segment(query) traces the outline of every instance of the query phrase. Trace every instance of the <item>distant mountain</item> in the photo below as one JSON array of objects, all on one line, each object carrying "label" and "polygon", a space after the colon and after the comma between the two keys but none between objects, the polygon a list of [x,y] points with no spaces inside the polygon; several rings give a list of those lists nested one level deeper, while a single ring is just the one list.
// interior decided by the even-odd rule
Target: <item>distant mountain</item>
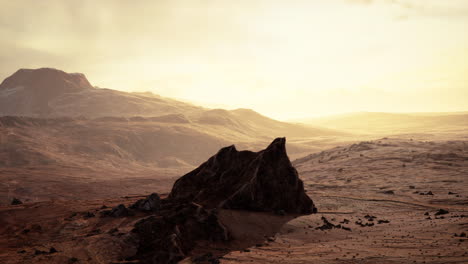
[{"label": "distant mountain", "polygon": [[195,113],[203,111],[203,108],[149,93],[131,93],[93,87],[86,78],[84,74],[78,73],[66,73],[60,70],[49,68],[41,68],[39,69],[20,69],[0,84],[0,115],[16,115],[38,117],[77,116],[97,117],[102,116],[158,116],[166,114]]},{"label": "distant mountain", "polygon": [[314,126],[322,126],[354,133],[371,133],[384,134],[407,133],[430,133],[434,132],[459,133],[467,130],[468,126],[468,113],[464,112],[438,113],[390,113],[368,112],[360,112],[320,118],[301,120],[301,123]]},{"label": "distant mountain", "polygon": [[310,152],[316,148],[316,144],[308,144],[307,140],[318,137],[333,137],[345,134],[338,131],[282,122],[269,118],[249,109],[226,110],[222,109],[209,109],[148,93],[131,93],[93,87],[83,74],[74,73],[70,74],[56,69],[42,68],[34,70],[19,70],[0,84],[0,161],[0,167],[14,167],[57,164],[70,166],[113,167],[152,167],[167,168],[196,166],[216,150],[225,145],[236,144],[242,148],[256,149],[277,137],[289,137],[288,150],[293,155]]},{"label": "distant mountain", "polygon": [[21,69],[3,81],[0,85],[0,116],[54,117],[76,117],[99,118],[106,120],[124,121],[128,118],[133,118],[129,121],[153,121],[169,123],[195,123],[211,129],[217,126],[222,126],[226,131],[225,136],[248,137],[247,142],[252,138],[263,138],[267,141],[274,137],[282,136],[307,137],[325,134],[329,135],[340,134],[336,131],[309,127],[277,121],[264,116],[250,109],[239,109],[230,111],[222,109],[207,109],[187,103],[159,96],[148,92],[144,93],[132,93],[93,87],[82,73],[66,73],[60,70],[49,68],[41,68],[39,69]]}]

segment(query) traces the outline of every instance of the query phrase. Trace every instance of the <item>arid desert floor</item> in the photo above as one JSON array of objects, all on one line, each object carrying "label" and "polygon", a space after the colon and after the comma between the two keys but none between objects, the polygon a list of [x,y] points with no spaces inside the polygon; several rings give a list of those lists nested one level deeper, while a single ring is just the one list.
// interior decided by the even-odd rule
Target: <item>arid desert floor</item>
[{"label": "arid desert floor", "polygon": [[[232,228],[233,236],[239,238],[237,242],[205,245],[201,243],[193,254],[203,256],[210,252],[222,263],[468,263],[468,192],[468,141],[419,141],[409,138],[389,138],[347,145],[312,154],[293,162],[306,189],[318,209],[318,213],[295,218],[264,213],[224,210],[220,219]],[[122,257],[136,250],[125,246],[126,233],[131,229],[138,215],[126,218],[105,218],[98,216],[103,206],[111,207],[121,203],[129,205],[142,197],[131,196],[109,199],[95,199],[66,201],[62,200],[24,203],[20,205],[4,206],[0,207],[0,257],[4,263],[127,263]],[[170,191],[172,181],[160,181],[157,191],[163,196]],[[182,263],[193,263],[187,259]],[[205,263],[202,257],[198,263]]]}]

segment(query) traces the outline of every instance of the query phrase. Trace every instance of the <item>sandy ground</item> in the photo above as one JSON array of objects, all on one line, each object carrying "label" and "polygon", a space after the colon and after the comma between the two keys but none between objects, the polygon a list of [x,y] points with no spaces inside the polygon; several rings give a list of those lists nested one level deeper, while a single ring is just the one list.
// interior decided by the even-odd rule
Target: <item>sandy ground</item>
[{"label": "sandy ground", "polygon": [[[244,241],[228,245],[201,245],[194,255],[212,251],[216,255],[222,255],[221,263],[468,263],[468,238],[461,236],[468,231],[468,142],[458,141],[425,142],[408,139],[394,139],[390,138],[339,147],[316,153],[295,161],[295,165],[304,181],[307,192],[311,196],[319,210],[318,214],[294,218],[253,213],[225,211],[222,216],[236,235]],[[0,258],[3,263],[74,263],[119,263],[113,261],[131,254],[135,249],[126,246],[126,233],[140,216],[115,219],[97,217],[102,205],[130,204],[139,197],[126,197],[111,199],[68,201],[27,202],[22,205],[0,207]],[[168,192],[170,184],[160,183],[160,192]],[[48,252],[52,246],[56,249],[57,253],[42,253],[35,250]],[[447,214],[435,215],[441,209],[447,210]],[[95,217],[89,217],[88,212],[94,213]]]}]

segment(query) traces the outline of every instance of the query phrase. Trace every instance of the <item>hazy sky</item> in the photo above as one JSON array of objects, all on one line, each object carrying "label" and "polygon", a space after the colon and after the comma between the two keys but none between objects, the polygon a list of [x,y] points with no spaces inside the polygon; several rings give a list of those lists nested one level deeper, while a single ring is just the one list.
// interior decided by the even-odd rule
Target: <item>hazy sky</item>
[{"label": "hazy sky", "polygon": [[164,1],[84,0],[78,1],[56,0],[0,0],[0,79],[4,79],[19,68],[55,67],[70,72],[83,72],[94,85],[128,91],[150,91],[164,96],[178,98],[213,107],[236,108],[250,108],[279,119],[296,118],[356,111],[468,111],[468,0],[263,0],[170,0]]}]

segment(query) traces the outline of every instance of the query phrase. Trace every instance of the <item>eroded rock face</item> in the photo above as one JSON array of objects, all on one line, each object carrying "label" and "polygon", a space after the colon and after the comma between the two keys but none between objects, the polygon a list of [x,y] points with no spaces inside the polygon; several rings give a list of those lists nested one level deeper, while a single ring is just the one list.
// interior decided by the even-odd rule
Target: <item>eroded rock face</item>
[{"label": "eroded rock face", "polygon": [[208,208],[242,209],[241,210],[284,212],[295,214],[306,214],[315,213],[317,210],[312,201],[304,191],[303,182],[299,179],[297,171],[292,165],[287,155],[285,145],[285,138],[277,138],[264,150],[258,152],[244,151],[237,151],[234,146],[225,147],[198,168],[178,179],[174,185],[169,197],[170,199],[192,201]]}]

